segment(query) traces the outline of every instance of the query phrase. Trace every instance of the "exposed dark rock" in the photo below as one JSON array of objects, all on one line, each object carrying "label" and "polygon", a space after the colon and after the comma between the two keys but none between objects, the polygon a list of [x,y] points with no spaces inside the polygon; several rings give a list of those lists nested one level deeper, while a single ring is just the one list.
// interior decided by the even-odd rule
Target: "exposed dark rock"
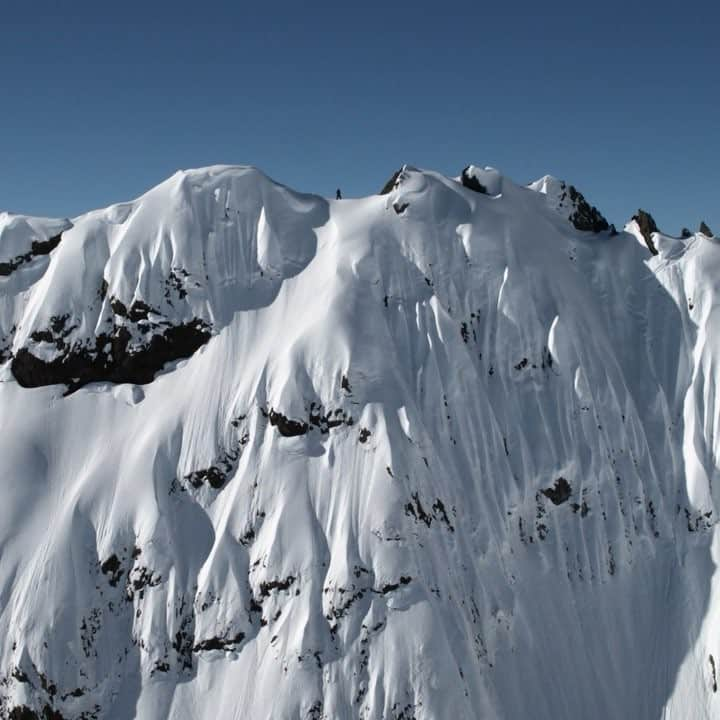
[{"label": "exposed dark rock", "polygon": [[101,570],[104,575],[108,576],[109,582],[112,586],[116,586],[121,578],[123,571],[120,561],[116,555],[112,554],[109,558],[104,561],[101,566]]},{"label": "exposed dark rock", "polygon": [[38,676],[40,680],[41,686],[42,688],[51,698],[55,696],[57,692],[57,686],[49,680],[45,674],[38,672]]},{"label": "exposed dark rock", "polygon": [[689,532],[695,532],[708,530],[713,527],[714,523],[712,521],[712,510],[704,513],[700,512],[696,513],[694,517],[690,510],[688,508],[684,508],[684,512],[687,520],[687,528]]},{"label": "exposed dark rock", "polygon": [[699,228],[699,232],[706,236],[707,237],[714,237],[714,235],[712,231],[707,224],[703,221],[700,224]]},{"label": "exposed dark rock", "polygon": [[53,709],[50,705],[46,704],[40,713],[39,713],[24,705],[20,706],[16,706],[10,710],[9,720],[65,720],[59,711]]},{"label": "exposed dark rock", "polygon": [[239,632],[234,636],[229,638],[223,637],[217,637],[209,638],[198,643],[193,648],[193,652],[201,652],[215,650],[235,650],[237,645],[241,643],[245,637],[245,633]]},{"label": "exposed dark rock", "polygon": [[[175,620],[176,633],[170,645],[175,652],[175,666],[189,672],[193,667],[193,645],[195,630],[195,613],[193,607],[192,596],[183,594],[175,597],[174,605],[172,609]],[[172,660],[172,656],[165,654],[165,661]]]},{"label": "exposed dark rock", "polygon": [[306,720],[323,720],[323,704],[321,700],[317,700],[308,710],[306,716]]},{"label": "exposed dark rock", "polygon": [[443,503],[438,497],[433,504],[432,508],[434,517],[438,519],[444,523],[450,531],[450,532],[454,532],[454,527],[450,521],[447,512]]},{"label": "exposed dark rock", "polygon": [[414,502],[405,504],[405,514],[412,517],[430,527],[432,522],[433,517],[425,511],[417,493],[413,493],[412,498]]},{"label": "exposed dark rock", "polygon": [[159,315],[160,313],[141,300],[137,300],[132,303],[128,309],[117,297],[111,297],[110,302],[111,307],[116,316],[126,318],[132,322],[137,324],[148,320],[150,313],[155,313]]},{"label": "exposed dark rock", "polygon": [[361,428],[359,438],[359,442],[364,444],[365,443],[366,443],[371,434],[370,430],[366,428]]},{"label": "exposed dark rock", "polygon": [[192,655],[193,649],[193,644],[194,616],[190,614],[183,616],[181,621],[179,630],[176,633],[172,646],[176,653],[178,663],[186,670],[191,670],[193,663]]},{"label": "exposed dark rock", "polygon": [[339,591],[343,596],[344,602],[340,606],[331,605],[328,616],[327,614],[325,619],[332,620],[332,619],[337,620],[345,616],[353,604],[358,600],[363,598],[368,590],[368,588],[362,588],[345,597],[344,589],[339,587]]},{"label": "exposed dark rock", "polygon": [[66,693],[61,696],[61,700],[65,701],[68,697],[72,697],[76,698],[85,696],[85,691],[81,688],[76,688]]},{"label": "exposed dark rock", "polygon": [[[358,588],[353,584],[351,588],[338,587],[337,592],[343,600],[342,604],[338,605],[331,603],[326,619],[329,621],[334,620],[338,620],[346,615],[355,602],[363,598],[368,593],[379,595],[384,595],[397,590],[402,586],[408,585],[413,579],[408,576],[401,576],[396,583],[388,583],[379,588],[367,587]],[[337,625],[333,625],[330,629],[332,634],[337,631]],[[330,592],[330,588],[325,588],[324,592]],[[382,625],[377,625],[374,629],[379,629]],[[356,577],[360,576],[356,572]]]},{"label": "exposed dark rock", "polygon": [[564,182],[560,184],[563,192],[560,198],[561,203],[568,196],[571,204],[572,211],[568,218],[575,228],[581,231],[597,233],[611,229],[609,224],[596,207],[590,205],[582,194],[572,185],[567,186]]},{"label": "exposed dark rock", "polygon": [[648,248],[653,255],[657,255],[658,252],[652,239],[652,234],[658,231],[658,228],[652,216],[644,210],[640,209],[632,218],[637,224]]},{"label": "exposed dark rock", "polygon": [[69,393],[90,382],[107,382],[145,384],[150,383],[166,363],[189,357],[210,339],[210,327],[202,320],[197,319],[189,323],[169,326],[153,335],[145,344],[138,347],[130,347],[131,336],[126,327],[115,327],[111,333],[101,333],[95,337],[94,343],[68,345],[62,333],[47,334],[49,330],[37,331],[46,342],[53,341],[60,352],[56,358],[47,361],[35,356],[27,347],[20,348],[13,359],[11,366],[12,372],[19,384],[24,387],[36,387],[57,384],[67,384]]},{"label": "exposed dark rock", "polygon": [[248,546],[252,544],[255,538],[256,533],[254,528],[250,527],[249,529],[242,534],[238,540],[239,543],[244,546]]},{"label": "exposed dark rock", "polygon": [[692,233],[688,228],[684,227],[685,228],[682,228],[680,237],[683,239],[687,239],[691,237],[692,237]]},{"label": "exposed dark rock", "polygon": [[331,429],[343,425],[352,426],[354,422],[352,417],[339,408],[324,413],[322,406],[312,402],[310,408],[308,421],[309,425],[316,427],[320,430],[322,434],[328,434]]},{"label": "exposed dark rock", "polygon": [[408,576],[400,576],[398,583],[389,583],[383,586],[380,590],[376,591],[379,594],[383,594],[383,595],[396,590],[401,586],[409,584],[412,580],[412,578]]},{"label": "exposed dark rock", "polygon": [[215,490],[221,489],[226,483],[231,473],[235,470],[242,451],[242,446],[246,444],[248,440],[248,436],[246,433],[237,443],[235,448],[226,452],[217,460],[215,464],[205,468],[191,472],[184,476],[184,479],[190,483],[196,489],[200,488],[203,484],[207,484]]},{"label": "exposed dark rock", "polygon": [[10,710],[9,720],[40,720],[40,717],[37,713],[26,706],[16,706]]},{"label": "exposed dark rock", "polygon": [[261,598],[268,597],[272,591],[279,590],[284,591],[289,589],[296,579],[294,576],[289,575],[284,579],[278,579],[262,582],[259,589]]},{"label": "exposed dark rock", "polygon": [[574,503],[570,504],[574,513],[580,512],[581,517],[585,518],[590,511],[590,507],[588,506],[587,502],[583,500],[582,504]]},{"label": "exposed dark rock", "polygon": [[12,326],[8,335],[4,337],[0,336],[0,364],[4,363],[11,358],[12,354],[11,349],[13,340],[13,336],[16,330],[16,326]]},{"label": "exposed dark rock", "polygon": [[30,334],[30,339],[35,342],[45,342],[50,344],[54,344],[57,349],[61,351],[65,350],[67,347],[66,339],[76,326],[66,326],[69,319],[69,314],[65,314],[60,316],[51,316],[49,320],[50,325],[48,329],[35,331]]},{"label": "exposed dark rock", "polygon": [[201,487],[204,483],[208,483],[213,489],[219,489],[225,484],[226,476],[220,469],[215,466],[211,466],[205,469],[193,472],[185,476],[188,481],[196,488]]},{"label": "exposed dark rock", "polygon": [[232,427],[237,428],[239,427],[242,422],[246,419],[246,414],[242,414],[237,417],[232,419],[230,423]]},{"label": "exposed dark rock", "polygon": [[266,414],[272,426],[276,427],[281,435],[285,437],[291,437],[303,435],[308,432],[309,426],[307,422],[293,420],[278,412],[271,408]]},{"label": "exposed dark rock", "polygon": [[402,707],[397,703],[395,703],[392,708],[393,714],[393,720],[416,720],[416,716],[414,712],[415,706],[411,704],[407,704]]},{"label": "exposed dark rock", "polygon": [[393,204],[393,208],[396,213],[396,214],[400,215],[404,213],[407,208],[409,207],[409,203],[408,202],[400,203],[397,202]]},{"label": "exposed dark rock", "polygon": [[473,176],[468,173],[470,166],[463,169],[461,176],[461,182],[463,186],[467,188],[483,194],[487,194],[487,188],[483,185]]},{"label": "exposed dark rock", "polygon": [[62,232],[44,241],[33,241],[31,245],[31,254],[34,256],[47,255],[58,246],[62,238]]},{"label": "exposed dark rock", "polygon": [[412,502],[407,503],[404,508],[405,514],[409,517],[430,527],[435,520],[444,523],[450,532],[454,532],[454,527],[450,521],[444,503],[437,497],[430,510],[430,512],[426,511],[419,498],[419,493],[412,493]]},{"label": "exposed dark rock", "polygon": [[176,295],[178,300],[183,300],[187,295],[186,284],[191,274],[183,268],[173,268],[165,282],[165,287],[164,298],[172,305],[170,297],[173,290]]},{"label": "exposed dark rock", "polygon": [[30,683],[29,677],[27,675],[20,667],[15,667],[12,671],[11,676],[19,682],[24,683]]},{"label": "exposed dark rock", "polygon": [[154,310],[141,300],[136,300],[130,307],[128,311],[128,317],[132,322],[137,323],[141,321],[147,320],[150,313]]},{"label": "exposed dark rock", "polygon": [[114,314],[120,317],[128,317],[128,312],[127,308],[117,297],[111,297],[110,301],[110,305],[112,310]]},{"label": "exposed dark rock", "polygon": [[402,173],[402,168],[397,170],[385,184],[381,190],[379,194],[382,195],[389,194],[397,185],[399,180]]},{"label": "exposed dark rock", "polygon": [[30,262],[37,257],[47,255],[58,246],[62,238],[62,233],[52,237],[45,241],[33,241],[29,252],[19,255],[12,259],[6,262],[0,262],[0,276],[7,276],[22,265]]},{"label": "exposed dark rock", "polygon": [[331,429],[344,425],[351,426],[355,423],[353,418],[343,410],[339,408],[325,412],[322,405],[312,402],[308,412],[308,417],[306,421],[296,420],[291,419],[271,408],[267,410],[261,410],[272,426],[277,427],[281,435],[288,437],[304,435],[314,428],[320,429],[321,434],[328,434]]},{"label": "exposed dark rock", "polygon": [[156,587],[162,580],[161,576],[157,575],[149,568],[140,566],[132,568],[128,575],[128,581],[126,587],[126,598],[131,602],[137,593],[141,600],[144,595],[144,591],[146,587]]},{"label": "exposed dark rock", "polygon": [[563,477],[559,477],[552,488],[543,489],[541,492],[555,505],[559,505],[565,502],[570,498],[572,491],[571,487],[567,480]]},{"label": "exposed dark rock", "polygon": [[[257,601],[253,595],[250,599],[250,604],[249,611],[252,613],[262,613],[262,604]],[[261,624],[262,626],[262,621]]]}]

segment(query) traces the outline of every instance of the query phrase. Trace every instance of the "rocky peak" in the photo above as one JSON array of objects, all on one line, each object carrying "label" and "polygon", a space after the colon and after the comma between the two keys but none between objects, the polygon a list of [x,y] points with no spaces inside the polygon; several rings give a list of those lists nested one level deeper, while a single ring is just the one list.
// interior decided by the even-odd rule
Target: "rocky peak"
[{"label": "rocky peak", "polygon": [[399,168],[401,169],[396,170],[384,185],[378,194],[385,195],[390,193],[396,187],[400,180],[400,177],[403,171],[403,168]]},{"label": "rocky peak", "polygon": [[703,221],[701,221],[699,228],[699,232],[706,236],[707,237],[714,237],[714,235],[712,231],[707,224]]},{"label": "rocky peak", "polygon": [[577,230],[597,233],[609,230],[612,234],[616,232],[596,207],[591,205],[575,186],[548,175],[535,182],[530,184],[530,188],[547,196],[550,203],[554,206],[556,210],[570,221]]},{"label": "rocky peak", "polygon": [[641,234],[648,248],[653,255],[659,254],[652,238],[652,234],[658,232],[657,224],[651,214],[641,209],[639,209],[637,213],[631,218],[636,223]]}]

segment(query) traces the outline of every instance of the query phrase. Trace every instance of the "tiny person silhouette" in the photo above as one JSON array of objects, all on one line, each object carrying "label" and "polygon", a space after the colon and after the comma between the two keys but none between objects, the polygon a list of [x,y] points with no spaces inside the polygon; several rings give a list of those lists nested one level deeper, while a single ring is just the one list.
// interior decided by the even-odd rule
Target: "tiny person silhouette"
[{"label": "tiny person silhouette", "polygon": [[338,200],[342,199],[341,189],[340,191],[339,187],[336,191],[336,199]]}]

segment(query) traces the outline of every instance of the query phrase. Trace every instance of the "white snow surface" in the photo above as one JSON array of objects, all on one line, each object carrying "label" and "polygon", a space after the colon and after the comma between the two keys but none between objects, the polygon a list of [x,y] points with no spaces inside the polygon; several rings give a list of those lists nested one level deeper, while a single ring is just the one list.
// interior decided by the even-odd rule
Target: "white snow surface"
[{"label": "white snow surface", "polygon": [[[0,717],[231,719],[409,719],[710,718],[720,715],[716,673],[720,673],[720,537],[717,531],[720,379],[720,247],[699,234],[687,240],[660,239],[655,257],[629,234],[578,232],[548,201],[548,177],[526,189],[486,168],[478,178],[495,190],[483,195],[435,172],[406,168],[390,195],[335,201],[290,191],[252,168],[223,166],[179,173],[138,199],[64,222],[0,215],[0,259],[18,256],[36,240],[64,233],[53,251],[0,279]],[[50,362],[63,352],[42,334],[63,315],[69,344],[91,341],[110,320],[112,300],[148,305],[153,328],[200,318],[211,328],[211,338],[190,356],[171,363],[145,385],[90,383],[68,394],[66,386],[20,387],[11,360],[22,347]]]}]

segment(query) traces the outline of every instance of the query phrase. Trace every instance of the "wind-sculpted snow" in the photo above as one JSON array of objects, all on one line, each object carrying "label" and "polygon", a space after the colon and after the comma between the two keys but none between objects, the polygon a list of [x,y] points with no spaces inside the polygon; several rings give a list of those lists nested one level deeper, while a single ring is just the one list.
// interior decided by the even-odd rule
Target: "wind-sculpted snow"
[{"label": "wind-sculpted snow", "polygon": [[[470,167],[456,180],[405,166],[374,198],[335,201],[294,193],[249,168],[215,168],[178,174],[136,201],[63,222],[23,220],[41,242],[62,233],[48,255],[24,261],[0,281],[0,458],[0,717],[19,718],[269,718],[426,720],[444,718],[709,718],[717,714],[718,645],[716,555],[718,423],[716,318],[720,249],[702,233],[678,240],[654,231],[655,256],[631,233],[582,232],[547,193],[548,182],[521,188],[489,168]],[[17,258],[34,242],[27,232],[5,254]],[[190,329],[193,341],[176,344],[166,336]]]},{"label": "wind-sculpted snow", "polygon": [[325,201],[289,192],[253,170],[233,171],[217,167],[205,173],[179,173],[135,202],[83,216],[62,234],[63,242],[39,283],[24,301],[21,314],[12,324],[21,330],[3,329],[6,338],[14,333],[12,373],[25,388],[62,383],[72,390],[93,381],[148,383],[166,363],[188,357],[228,323],[236,311],[260,307],[272,302],[283,280],[296,274],[313,258],[316,243],[313,227],[323,225],[328,218]]}]

